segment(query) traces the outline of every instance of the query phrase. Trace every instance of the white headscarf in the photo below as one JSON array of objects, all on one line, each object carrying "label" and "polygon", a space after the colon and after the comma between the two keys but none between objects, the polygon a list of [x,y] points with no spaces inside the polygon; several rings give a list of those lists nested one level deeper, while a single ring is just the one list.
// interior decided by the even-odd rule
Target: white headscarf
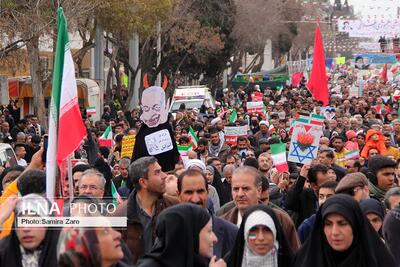
[{"label": "white headscarf", "polygon": [[[254,266],[259,267],[278,267],[278,254],[279,244],[276,237],[277,234],[275,224],[271,216],[267,213],[260,210],[258,210],[251,213],[248,217],[245,224],[244,231],[245,246],[244,251],[242,262],[242,267],[250,267]],[[273,234],[274,243],[274,247],[265,255],[259,255],[252,251],[249,246],[248,241],[249,231],[254,227],[259,225],[266,226]]]}]

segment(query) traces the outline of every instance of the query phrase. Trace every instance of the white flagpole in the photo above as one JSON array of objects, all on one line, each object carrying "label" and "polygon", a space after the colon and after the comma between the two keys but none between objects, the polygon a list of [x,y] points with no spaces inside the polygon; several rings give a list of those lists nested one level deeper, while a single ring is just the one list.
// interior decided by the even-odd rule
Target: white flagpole
[{"label": "white flagpole", "polygon": [[69,191],[69,196],[71,202],[74,197],[74,187],[73,183],[72,166],[72,155],[70,155],[67,160],[68,161],[67,172],[68,177]]}]

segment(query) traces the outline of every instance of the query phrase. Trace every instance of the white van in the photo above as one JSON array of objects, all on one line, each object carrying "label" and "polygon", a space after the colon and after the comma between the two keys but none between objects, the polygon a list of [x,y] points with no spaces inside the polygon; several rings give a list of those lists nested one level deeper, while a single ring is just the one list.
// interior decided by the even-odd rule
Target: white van
[{"label": "white van", "polygon": [[11,146],[11,145],[4,143],[0,143],[0,166],[1,166],[5,167],[8,162],[7,167],[13,167],[17,165],[17,160],[13,149]]},{"label": "white van", "polygon": [[103,112],[104,102],[104,90],[99,86],[95,80],[88,79],[84,78],[78,78],[77,80],[77,84],[81,84],[85,86],[87,89],[88,101],[89,107],[95,108],[96,112],[95,114],[91,115],[93,121],[99,121],[101,118]]},{"label": "white van", "polygon": [[209,107],[215,108],[215,101],[211,94],[210,90],[205,86],[182,86],[175,89],[174,95],[172,99],[171,105],[169,110],[175,118],[175,114],[179,111],[180,104],[185,104],[187,110],[191,110],[194,108],[200,109],[203,104],[208,108]]}]

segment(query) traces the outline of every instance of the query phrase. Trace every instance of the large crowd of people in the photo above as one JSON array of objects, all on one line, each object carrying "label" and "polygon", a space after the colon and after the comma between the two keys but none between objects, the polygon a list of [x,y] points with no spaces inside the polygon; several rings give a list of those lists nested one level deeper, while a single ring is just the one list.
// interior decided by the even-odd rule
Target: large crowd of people
[{"label": "large crowd of people", "polygon": [[[123,111],[124,100],[115,96],[105,107],[100,121],[94,121],[82,111],[88,135],[75,152],[75,164],[61,191],[66,203],[86,205],[112,202],[115,188],[122,199],[111,216],[124,216],[128,226],[121,229],[110,226],[87,228],[72,227],[56,228],[16,226],[17,219],[28,211],[38,217],[46,217],[49,211],[38,210],[28,203],[50,203],[46,196],[46,175],[42,157],[45,152],[41,145],[45,132],[35,115],[20,116],[18,105],[15,101],[1,110],[0,122],[2,142],[13,145],[16,157],[15,165],[8,161],[1,169],[0,222],[2,226],[0,237],[0,266],[20,266],[24,267],[45,266],[107,266],[230,267],[343,266],[384,267],[400,266],[400,211],[400,120],[399,116],[400,80],[384,81],[372,71],[358,69],[343,65],[332,68],[329,80],[330,104],[327,108],[313,98],[302,79],[299,87],[287,86],[281,90],[260,87],[251,83],[238,89],[217,89],[215,108],[203,106],[188,110],[183,104],[175,115],[169,114],[168,123],[173,130],[174,140],[179,147],[190,147],[186,154],[172,159],[174,169],[166,169],[163,161],[154,156],[122,157],[123,136],[138,134],[143,124],[140,118],[141,109]],[[292,136],[291,125],[298,114],[319,114],[325,118],[316,158],[309,164],[288,163],[288,171],[279,172],[272,159],[270,145],[282,142],[289,148]],[[224,128],[230,126],[248,126],[247,135],[239,136],[234,144],[226,143]],[[261,93],[265,111],[257,114],[248,112],[246,104]],[[112,128],[114,143],[113,147],[99,146],[99,139],[110,124]],[[82,217],[82,210],[75,205],[64,205],[63,216]],[[110,215],[104,210],[95,215],[106,223]],[[358,87],[358,94],[354,96],[354,87]]]}]

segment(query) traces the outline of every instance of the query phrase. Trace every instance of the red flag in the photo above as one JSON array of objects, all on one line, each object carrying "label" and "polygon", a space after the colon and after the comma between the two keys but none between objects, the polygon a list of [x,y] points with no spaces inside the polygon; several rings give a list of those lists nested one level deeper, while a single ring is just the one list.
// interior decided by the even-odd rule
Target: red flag
[{"label": "red flag", "polygon": [[322,101],[324,106],[329,106],[329,99],[328,86],[326,74],[325,58],[324,54],[323,43],[320,28],[318,23],[315,31],[314,48],[314,52],[312,68],[311,74],[307,86],[313,96],[314,100]]},{"label": "red flag", "polygon": [[295,72],[297,73],[293,73],[292,76],[292,86],[295,87],[299,87],[300,85],[301,80],[303,77],[303,73],[301,72]]},{"label": "red flag", "polygon": [[388,73],[388,68],[387,63],[386,63],[383,68],[381,73],[381,77],[384,82],[386,83],[388,80],[388,75],[387,71]]}]

